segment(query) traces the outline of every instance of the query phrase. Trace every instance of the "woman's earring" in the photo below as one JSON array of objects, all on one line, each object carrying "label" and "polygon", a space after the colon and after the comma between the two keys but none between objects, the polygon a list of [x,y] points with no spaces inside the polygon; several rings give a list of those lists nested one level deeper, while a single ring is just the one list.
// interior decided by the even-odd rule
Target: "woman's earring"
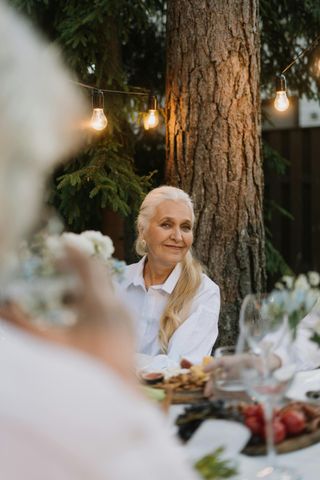
[{"label": "woman's earring", "polygon": [[144,251],[145,249],[146,251],[146,243],[145,239],[141,239],[141,245]]}]

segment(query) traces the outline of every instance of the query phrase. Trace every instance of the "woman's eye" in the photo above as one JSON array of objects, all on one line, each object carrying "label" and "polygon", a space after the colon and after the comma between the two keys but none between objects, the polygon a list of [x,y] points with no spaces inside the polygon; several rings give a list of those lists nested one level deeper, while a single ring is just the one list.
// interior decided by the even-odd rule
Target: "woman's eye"
[{"label": "woman's eye", "polygon": [[160,227],[166,228],[170,228],[170,224],[168,223],[164,223],[160,225],[162,226]]},{"label": "woman's eye", "polygon": [[184,225],[181,227],[183,231],[190,231],[191,230],[191,226],[189,225]]}]

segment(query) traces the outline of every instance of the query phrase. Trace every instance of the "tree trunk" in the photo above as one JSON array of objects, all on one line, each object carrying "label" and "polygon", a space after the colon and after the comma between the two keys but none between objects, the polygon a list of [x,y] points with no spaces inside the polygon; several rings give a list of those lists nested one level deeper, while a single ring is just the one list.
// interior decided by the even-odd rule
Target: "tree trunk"
[{"label": "tree trunk", "polygon": [[238,332],[238,315],[242,299],[248,292],[264,290],[265,284],[264,231],[263,222],[263,178],[260,143],[259,52],[258,13],[258,0],[169,0],[167,15],[167,83],[166,87],[167,143],[166,183],[181,187],[191,195],[194,201],[196,217],[194,247],[198,257],[207,268],[209,274],[221,288],[222,303],[219,344],[234,343]]}]

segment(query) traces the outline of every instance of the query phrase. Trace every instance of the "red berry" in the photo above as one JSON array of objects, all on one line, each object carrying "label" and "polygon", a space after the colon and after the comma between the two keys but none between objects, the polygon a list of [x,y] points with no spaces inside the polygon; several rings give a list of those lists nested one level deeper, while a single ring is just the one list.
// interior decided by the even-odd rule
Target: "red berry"
[{"label": "red berry", "polygon": [[244,424],[249,428],[253,435],[256,435],[261,436],[263,432],[263,424],[261,420],[258,416],[254,415],[253,415],[246,417]]},{"label": "red berry", "polygon": [[247,404],[243,409],[243,413],[245,417],[253,416],[257,416],[259,419],[263,420],[264,418],[264,414],[263,409],[261,404]]},{"label": "red berry", "polygon": [[[272,423],[274,438],[274,443],[277,444],[283,441],[286,437],[286,428],[285,426],[279,418],[275,418]],[[266,438],[266,426],[263,431],[263,436],[265,440]]]},{"label": "red berry", "polygon": [[285,426],[280,420],[276,419],[273,421],[274,439],[275,444],[282,442],[286,437],[286,428]]},{"label": "red berry", "polygon": [[291,409],[293,410],[286,410],[281,416],[281,420],[284,424],[286,427],[288,433],[294,435],[301,433],[305,428],[306,424],[306,419],[304,413],[300,411]]}]

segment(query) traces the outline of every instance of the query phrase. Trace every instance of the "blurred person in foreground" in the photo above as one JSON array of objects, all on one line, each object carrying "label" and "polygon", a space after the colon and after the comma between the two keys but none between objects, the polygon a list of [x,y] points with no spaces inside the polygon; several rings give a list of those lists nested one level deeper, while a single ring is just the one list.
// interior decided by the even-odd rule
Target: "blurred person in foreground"
[{"label": "blurred person in foreground", "polygon": [[[129,317],[112,292],[109,279],[104,271],[76,250],[69,250],[63,267],[70,267],[77,273],[80,285],[74,299],[74,307],[78,313],[78,320],[75,326],[64,331],[40,330],[28,323],[15,307],[10,307],[0,324],[0,477],[6,480],[82,480],[194,479],[195,475],[185,461],[181,448],[170,438],[162,424],[160,416],[140,395],[132,377],[133,353],[133,340]],[[56,52],[50,50],[5,3],[0,2],[0,171],[0,266],[3,282],[9,265],[10,251],[28,231],[37,217],[46,177],[58,159],[69,154],[77,143],[76,126],[82,115],[82,103],[63,68]]]}]

